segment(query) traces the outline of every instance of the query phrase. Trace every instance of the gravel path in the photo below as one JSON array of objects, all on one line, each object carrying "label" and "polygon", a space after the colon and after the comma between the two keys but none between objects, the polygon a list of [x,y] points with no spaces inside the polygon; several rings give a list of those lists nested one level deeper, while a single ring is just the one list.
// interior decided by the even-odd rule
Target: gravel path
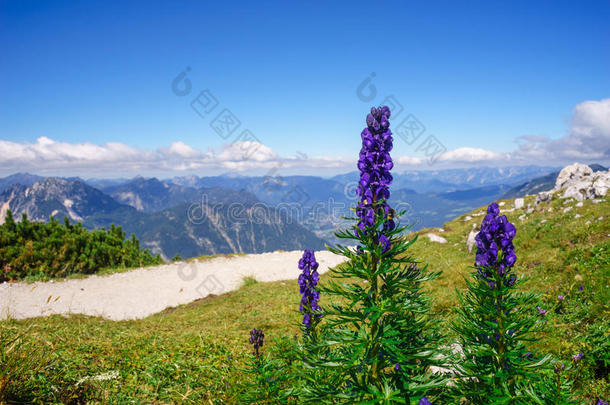
[{"label": "gravel path", "polygon": [[[0,319],[12,318],[20,319],[59,314],[82,314],[102,317],[113,320],[139,319],[161,311],[167,308],[191,302],[211,294],[220,294],[237,289],[241,285],[243,277],[252,276],[261,281],[296,280],[300,272],[297,267],[302,251],[290,251],[215,258],[190,263],[181,262],[158,266],[137,269],[126,272],[102,276],[95,275],[80,279],[30,283],[0,283]],[[345,259],[326,251],[316,252],[316,257],[320,265],[318,270],[322,274]]]}]

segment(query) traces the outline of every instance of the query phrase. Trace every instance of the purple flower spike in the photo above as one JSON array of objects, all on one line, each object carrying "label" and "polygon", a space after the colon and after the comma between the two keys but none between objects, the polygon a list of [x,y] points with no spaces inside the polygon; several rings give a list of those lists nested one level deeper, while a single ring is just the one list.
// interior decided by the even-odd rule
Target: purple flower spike
[{"label": "purple flower spike", "polygon": [[426,398],[428,397],[422,397],[419,402],[418,405],[432,405],[432,403]]},{"label": "purple flower spike", "polygon": [[387,237],[373,228],[376,223],[376,213],[384,212],[387,218],[383,225],[383,231],[390,232],[396,228],[393,218],[393,211],[386,202],[390,197],[389,187],[393,179],[390,171],[393,167],[393,163],[389,153],[393,146],[392,134],[389,128],[390,109],[386,106],[377,108],[373,107],[366,118],[367,127],[361,132],[362,145],[357,166],[360,172],[360,177],[357,193],[360,198],[356,211],[359,221],[356,228],[356,236],[363,236],[369,232],[379,243],[385,253],[391,246]]},{"label": "purple flower spike", "polygon": [[[302,271],[298,279],[300,290],[302,297],[299,311],[304,314],[303,316],[303,324],[308,328],[312,326],[312,314],[320,309],[318,302],[321,294],[314,288],[317,286],[319,279],[319,275],[317,271],[319,265],[316,261],[314,251],[307,249],[304,252],[302,257],[299,261],[298,266]],[[315,315],[319,317],[320,313]]]},{"label": "purple flower spike", "polygon": [[500,210],[497,203],[493,203],[488,206],[487,213],[482,222],[480,231],[475,238],[477,249],[475,265],[479,270],[479,277],[489,282],[489,278],[493,275],[489,272],[489,268],[494,268],[498,275],[502,276],[504,280],[503,284],[510,287],[515,284],[516,278],[515,274],[509,274],[516,261],[516,256],[514,251],[513,240],[516,234],[516,229],[514,225],[507,220],[506,216],[499,216]]},{"label": "purple flower spike", "polygon": [[253,346],[256,357],[260,356],[259,355],[259,348],[263,347],[264,339],[264,335],[261,329],[257,329],[255,328],[250,331],[250,336],[249,341]]}]

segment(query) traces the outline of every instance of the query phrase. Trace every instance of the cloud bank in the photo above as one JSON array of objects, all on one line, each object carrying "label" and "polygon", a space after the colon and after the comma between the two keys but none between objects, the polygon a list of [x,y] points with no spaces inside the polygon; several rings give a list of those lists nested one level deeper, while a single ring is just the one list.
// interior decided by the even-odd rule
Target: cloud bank
[{"label": "cloud bank", "polygon": [[[306,173],[324,170],[335,173],[355,170],[354,159],[325,156],[309,157],[302,154],[292,157],[282,157],[264,144],[250,141],[229,143],[207,151],[198,150],[179,140],[156,150],[135,148],[122,143],[112,142],[99,145],[88,142],[78,143],[59,142],[46,137],[39,137],[35,143],[23,143],[0,140],[0,172],[7,174],[19,171],[31,171],[42,174],[108,176],[115,175],[131,176],[136,174],[197,172],[201,173],[236,172],[245,174],[258,173],[280,168],[289,171]],[[393,156],[397,168],[427,168],[432,166],[447,167],[481,165],[496,165],[500,162],[506,165],[539,164],[562,164],[577,161],[604,163],[610,161],[610,98],[597,101],[585,101],[575,106],[567,135],[555,140],[544,136],[522,136],[518,138],[518,146],[515,150],[503,153],[467,146],[444,152],[438,156]],[[402,142],[398,137],[394,142]]]}]

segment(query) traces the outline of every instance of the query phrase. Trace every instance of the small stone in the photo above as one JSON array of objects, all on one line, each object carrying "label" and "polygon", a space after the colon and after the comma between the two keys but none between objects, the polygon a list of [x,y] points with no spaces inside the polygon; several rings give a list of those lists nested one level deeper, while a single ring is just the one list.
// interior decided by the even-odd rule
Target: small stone
[{"label": "small stone", "polygon": [[540,223],[542,224],[547,222],[547,220],[545,219],[543,220],[541,220]]},{"label": "small stone", "polygon": [[590,219],[589,221],[588,219],[585,223],[585,225],[590,225],[591,223]]},{"label": "small stone", "polygon": [[603,217],[601,216],[597,218],[597,221],[602,221],[603,219]]},{"label": "small stone", "polygon": [[440,228],[439,227],[438,232],[444,232],[446,231],[442,228]]},{"label": "small stone", "polygon": [[523,214],[517,218],[522,221],[527,217],[525,216],[527,215]]},{"label": "small stone", "polygon": [[466,222],[472,220],[472,217],[468,215],[464,218],[464,222]]},{"label": "small stone", "polygon": [[574,206],[577,207],[583,207],[583,205],[584,205],[582,201],[580,202],[579,202]]},{"label": "small stone", "polygon": [[518,198],[514,200],[514,207],[515,209],[519,209],[523,208],[524,204],[524,199],[522,198]]},{"label": "small stone", "polygon": [[430,233],[427,234],[427,235],[430,241],[433,242],[440,243],[442,244],[447,243],[447,240],[444,238],[434,234]]},{"label": "small stone", "polygon": [[563,212],[564,214],[573,209],[573,207],[568,207],[564,209]]},{"label": "small stone", "polygon": [[503,201],[501,202],[498,203],[498,204],[500,207],[505,205],[505,202]]},{"label": "small stone", "polygon": [[582,216],[578,214],[577,214],[573,217],[576,219],[580,218]]},{"label": "small stone", "polygon": [[553,207],[549,207],[547,211],[548,212],[553,212]]},{"label": "small stone", "polygon": [[581,275],[577,274],[574,277],[575,281],[582,281],[583,279],[583,277]]}]

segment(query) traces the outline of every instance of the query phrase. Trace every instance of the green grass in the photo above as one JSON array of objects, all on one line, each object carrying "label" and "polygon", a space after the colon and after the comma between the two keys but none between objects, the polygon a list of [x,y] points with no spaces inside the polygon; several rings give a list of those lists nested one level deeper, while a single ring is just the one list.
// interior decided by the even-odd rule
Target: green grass
[{"label": "green grass", "polygon": [[[42,402],[67,402],[66,395],[85,397],[95,403],[235,403],[242,389],[244,356],[250,350],[247,340],[251,328],[262,328],[266,336],[265,350],[273,348],[279,338],[291,340],[298,331],[300,319],[297,281],[267,283],[245,280],[240,290],[207,298],[136,321],[115,322],[92,317],[74,316],[67,318],[58,316],[0,323],[0,330],[23,334],[21,353],[38,353],[36,372],[16,380],[34,381],[27,390],[37,393]],[[551,331],[538,346],[566,360],[579,350],[584,352],[583,386],[590,397],[610,395],[607,370],[599,362],[608,356],[610,290],[607,285],[610,279],[609,206],[608,199],[598,205],[588,201],[564,214],[561,199],[540,206],[523,221],[517,219],[525,210],[506,214],[517,227],[515,246],[518,259],[516,271],[529,278],[526,287],[540,292],[549,312],[547,317]],[[434,229],[418,231],[419,239],[413,246],[412,254],[443,275],[429,286],[439,318],[446,323],[452,316],[451,310],[456,304],[455,288],[463,288],[463,278],[470,270],[475,254],[467,252],[466,239],[473,223],[480,224],[483,215],[464,222],[465,215],[445,224],[443,234]],[[84,378],[117,371],[119,377],[104,381],[87,380],[87,389],[74,390],[76,382]],[[424,235],[431,231],[448,239],[446,244],[431,243]],[[566,296],[565,302],[559,305],[558,294]],[[15,362],[15,352],[6,355]],[[533,201],[533,197],[526,197],[526,204]],[[585,291],[577,291],[582,282]],[[503,208],[513,206],[510,200]],[[62,398],[56,392],[67,392]],[[545,212],[551,206],[554,212]],[[329,279],[325,274],[321,282]]]}]

